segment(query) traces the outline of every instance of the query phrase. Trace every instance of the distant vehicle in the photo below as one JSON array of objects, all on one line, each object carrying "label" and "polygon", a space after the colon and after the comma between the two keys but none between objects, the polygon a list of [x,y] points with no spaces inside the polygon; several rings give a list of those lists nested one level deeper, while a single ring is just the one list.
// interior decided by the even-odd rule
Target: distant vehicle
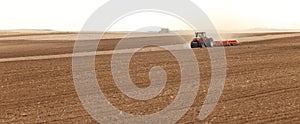
[{"label": "distant vehicle", "polygon": [[226,40],[218,41],[214,41],[212,37],[207,37],[206,32],[197,32],[195,33],[195,37],[192,41],[190,45],[192,49],[193,48],[199,48],[206,47],[223,46],[233,46],[241,44],[236,40]]},{"label": "distant vehicle", "polygon": [[171,31],[167,28],[163,28],[158,32],[161,33],[169,33]]}]

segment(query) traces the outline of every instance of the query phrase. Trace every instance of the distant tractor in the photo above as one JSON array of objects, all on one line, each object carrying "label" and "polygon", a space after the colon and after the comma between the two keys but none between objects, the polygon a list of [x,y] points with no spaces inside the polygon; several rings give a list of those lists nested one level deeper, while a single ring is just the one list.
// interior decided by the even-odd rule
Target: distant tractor
[{"label": "distant tractor", "polygon": [[207,37],[206,32],[197,32],[195,33],[195,37],[192,41],[190,45],[192,49],[193,48],[200,48],[205,47],[222,46],[230,46],[239,45],[239,42],[236,40],[228,40],[218,41],[214,41],[213,38],[209,37]]}]

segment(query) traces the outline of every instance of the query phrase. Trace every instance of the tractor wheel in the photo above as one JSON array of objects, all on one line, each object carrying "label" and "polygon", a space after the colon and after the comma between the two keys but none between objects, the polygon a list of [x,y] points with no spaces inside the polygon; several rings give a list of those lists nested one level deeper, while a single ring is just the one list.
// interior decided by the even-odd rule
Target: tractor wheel
[{"label": "tractor wheel", "polygon": [[196,42],[192,41],[191,44],[191,48],[197,48],[199,46],[198,42]]},{"label": "tractor wheel", "polygon": [[206,45],[204,41],[203,40],[199,42],[198,45],[199,49],[200,48],[204,47],[202,46],[206,47]]},{"label": "tractor wheel", "polygon": [[213,38],[208,38],[206,43],[206,47],[213,47]]}]

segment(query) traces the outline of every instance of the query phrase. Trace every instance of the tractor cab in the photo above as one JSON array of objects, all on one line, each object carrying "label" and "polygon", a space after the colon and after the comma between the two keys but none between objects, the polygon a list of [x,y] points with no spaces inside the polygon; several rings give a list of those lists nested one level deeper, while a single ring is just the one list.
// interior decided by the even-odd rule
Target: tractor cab
[{"label": "tractor cab", "polygon": [[195,37],[200,38],[206,38],[206,32],[196,32],[195,35]]}]

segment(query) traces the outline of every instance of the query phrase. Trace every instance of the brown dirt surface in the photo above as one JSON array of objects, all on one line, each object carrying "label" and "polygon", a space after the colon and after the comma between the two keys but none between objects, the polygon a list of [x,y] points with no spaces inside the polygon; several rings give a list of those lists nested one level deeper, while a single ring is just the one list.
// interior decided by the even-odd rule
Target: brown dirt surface
[{"label": "brown dirt surface", "polygon": [[[239,46],[225,47],[227,63],[227,75],[224,89],[221,97],[216,107],[209,117],[203,121],[199,121],[197,118],[207,92],[210,82],[210,77],[211,67],[207,49],[193,49],[199,63],[201,74],[201,82],[197,98],[190,109],[177,123],[291,123],[300,124],[300,37],[291,37],[289,38],[282,38],[243,43]],[[75,90],[72,74],[72,58],[68,57],[41,59],[42,60],[9,61],[5,62],[5,58],[13,58],[33,56],[43,56],[72,53],[74,41],[70,40],[64,41],[40,40],[0,40],[0,57],[3,61],[0,64],[0,123],[97,123],[84,109]],[[133,81],[138,87],[145,87],[149,86],[150,82],[148,75],[149,70],[154,66],[160,66],[165,69],[168,77],[165,89],[155,98],[145,101],[140,101],[132,99],[121,93],[114,83],[111,71],[111,54],[98,55],[96,58],[96,66],[97,78],[102,91],[110,102],[120,110],[133,114],[142,115],[154,113],[163,109],[171,103],[176,95],[180,86],[180,70],[177,60],[167,51],[137,52],[133,57],[130,64],[130,74]],[[107,39],[100,43],[99,51],[112,50],[116,44],[121,39]],[[159,40],[162,42],[168,40],[175,40],[170,36],[162,36],[158,37],[152,37],[151,40]],[[132,38],[132,40],[144,40],[148,38]],[[185,36],[184,38],[188,39],[191,37]]]}]

